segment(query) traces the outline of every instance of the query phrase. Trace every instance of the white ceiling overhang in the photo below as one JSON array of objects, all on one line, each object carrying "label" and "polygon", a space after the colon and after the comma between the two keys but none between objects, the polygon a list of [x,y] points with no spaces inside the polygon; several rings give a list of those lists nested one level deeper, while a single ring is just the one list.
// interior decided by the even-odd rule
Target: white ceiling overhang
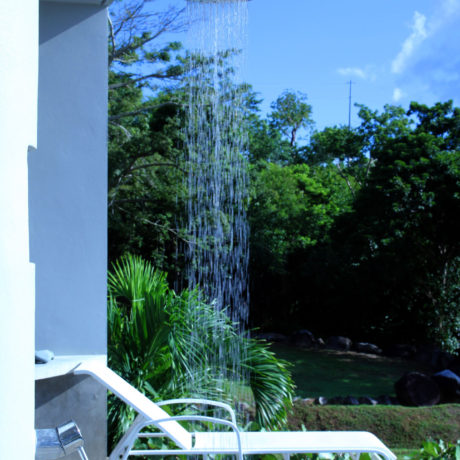
[{"label": "white ceiling overhang", "polygon": [[112,1],[114,0],[42,0],[45,1],[57,3],[66,3],[81,4],[85,4],[96,5],[104,7],[109,6]]}]

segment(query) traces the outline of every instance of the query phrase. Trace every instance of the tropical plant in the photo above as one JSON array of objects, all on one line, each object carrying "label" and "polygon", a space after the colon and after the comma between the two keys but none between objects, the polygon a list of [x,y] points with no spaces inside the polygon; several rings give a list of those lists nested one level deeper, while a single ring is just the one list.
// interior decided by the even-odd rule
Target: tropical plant
[{"label": "tropical plant", "polygon": [[410,460],[460,460],[460,440],[458,440],[456,444],[442,441],[444,440],[435,441],[433,440],[428,440],[423,443],[422,447],[419,452],[409,457],[405,457],[405,459]]},{"label": "tropical plant", "polygon": [[[125,256],[115,263],[108,277],[108,358],[110,367],[153,400],[202,395],[234,403],[238,396],[233,385],[225,385],[216,375],[232,376],[232,360],[229,355],[239,340],[242,357],[241,367],[251,373],[250,382],[256,408],[256,422],[265,429],[278,428],[286,424],[288,410],[291,405],[294,386],[285,362],[277,359],[267,348],[266,343],[240,336],[224,311],[219,311],[201,299],[199,290],[187,290],[177,293],[168,287],[165,274],[153,268],[151,264],[139,257]],[[119,401],[109,396],[109,436],[112,444],[133,420],[134,414]],[[222,356],[221,365],[231,369],[220,369],[216,372],[210,372],[212,358],[218,352]]]}]

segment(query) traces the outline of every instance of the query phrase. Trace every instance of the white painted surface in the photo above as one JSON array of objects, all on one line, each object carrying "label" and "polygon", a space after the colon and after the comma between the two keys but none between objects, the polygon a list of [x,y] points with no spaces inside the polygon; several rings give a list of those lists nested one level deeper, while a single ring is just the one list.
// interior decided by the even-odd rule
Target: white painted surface
[{"label": "white painted surface", "polygon": [[107,355],[70,355],[68,356],[57,356],[52,360],[45,364],[35,364],[35,380],[40,380],[60,376],[71,373],[81,364],[86,364],[95,362],[105,366],[107,363]]},{"label": "white painted surface", "polygon": [[30,258],[36,265],[36,349],[48,349],[59,355],[77,355],[106,354],[107,200],[107,10],[96,6],[71,3],[56,3],[41,1],[40,6],[40,43],[38,117],[38,150],[29,157],[29,208]]},{"label": "white painted surface", "polygon": [[28,173],[27,162],[29,146],[36,147],[37,135],[38,38],[38,0],[22,0],[11,2],[0,1],[0,315],[0,367],[1,371],[0,390],[0,457],[7,459],[17,458],[19,445],[21,449],[21,459],[30,460],[34,458],[34,288],[34,267],[29,260],[28,203]]}]

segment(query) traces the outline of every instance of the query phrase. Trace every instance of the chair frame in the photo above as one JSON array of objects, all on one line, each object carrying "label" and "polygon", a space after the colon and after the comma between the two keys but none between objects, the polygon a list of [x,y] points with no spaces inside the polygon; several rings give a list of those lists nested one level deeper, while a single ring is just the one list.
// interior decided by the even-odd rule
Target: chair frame
[{"label": "chair frame", "polygon": [[[195,398],[172,399],[154,403],[106,366],[99,363],[86,363],[79,364],[72,372],[77,375],[90,375],[139,413],[138,416],[122,437],[110,455],[108,460],[125,460],[131,456],[161,456],[178,455],[193,456],[200,455],[204,457],[218,454],[233,455],[239,460],[244,460],[244,455],[280,454],[287,460],[291,454],[314,453],[350,453],[354,459],[358,460],[361,453],[367,453],[376,460],[381,456],[387,460],[396,460],[396,456],[375,436],[366,432],[284,432],[262,433],[240,432],[233,409],[227,403]],[[196,404],[222,408],[229,414],[231,421],[219,418],[200,415],[188,415],[170,416],[160,407],[179,404]],[[134,444],[138,438],[162,438],[168,438],[177,445],[177,449],[133,449]],[[177,422],[200,421],[231,428],[231,432],[201,432],[191,433]],[[227,442],[222,447],[202,446],[207,437]],[[161,432],[149,433],[140,432],[148,426],[154,426]],[[287,441],[295,437],[295,445],[290,445]],[[230,442],[232,433],[235,435],[235,441]],[[257,444],[262,440],[266,442],[264,446]],[[268,439],[260,439],[265,435],[270,435]],[[348,442],[342,443],[345,434]],[[274,441],[270,444],[271,439],[278,440],[278,444]]]}]

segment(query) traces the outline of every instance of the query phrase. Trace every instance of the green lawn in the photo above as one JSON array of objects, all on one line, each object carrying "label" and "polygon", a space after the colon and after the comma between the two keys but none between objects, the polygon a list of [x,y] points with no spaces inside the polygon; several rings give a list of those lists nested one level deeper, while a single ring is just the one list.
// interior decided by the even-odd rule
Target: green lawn
[{"label": "green lawn", "polygon": [[381,395],[387,395],[394,396],[394,384],[405,372],[414,370],[427,371],[427,368],[415,362],[401,359],[361,354],[353,352],[343,352],[327,350],[302,349],[279,344],[273,344],[272,349],[277,355],[293,364],[291,371],[297,387],[296,391],[297,395],[303,398],[312,398],[320,396],[330,397],[335,396],[368,396],[375,397]]},{"label": "green lawn", "polygon": [[[426,439],[431,438],[454,442],[460,438],[460,404],[454,404],[431,407],[413,408],[398,406],[318,406],[306,401],[299,400],[295,402],[293,410],[289,418],[289,428],[295,430],[305,428],[309,430],[361,430],[373,432],[389,446],[401,458],[419,448]],[[353,352],[302,349],[274,343],[272,348],[276,355],[292,363],[291,371],[297,387],[296,394],[303,398],[342,396],[372,396],[387,395],[394,396],[394,384],[405,372],[413,370],[431,372],[427,368],[413,361],[361,354]]]},{"label": "green lawn", "polygon": [[335,430],[340,431],[369,431],[375,434],[386,444],[391,448],[419,449],[423,442],[430,438],[456,442],[460,437],[460,404],[449,404],[430,407],[376,406],[323,406],[309,405],[302,401],[297,401],[289,419],[289,428],[293,430],[302,429],[302,426],[311,431]]}]

